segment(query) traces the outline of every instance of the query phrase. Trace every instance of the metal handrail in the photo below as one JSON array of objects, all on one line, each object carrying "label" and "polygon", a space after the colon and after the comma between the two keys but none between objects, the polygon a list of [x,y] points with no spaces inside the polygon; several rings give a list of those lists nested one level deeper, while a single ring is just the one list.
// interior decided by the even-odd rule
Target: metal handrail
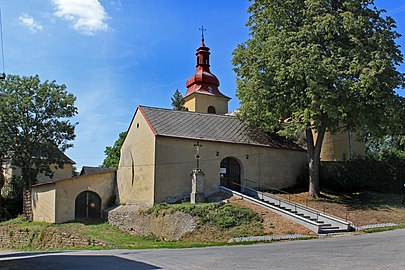
[{"label": "metal handrail", "polygon": [[[282,202],[287,203],[287,202],[295,207],[295,212],[297,208],[303,209],[309,212],[316,214],[320,214],[321,213],[316,210],[311,208],[306,207],[308,206],[301,205],[297,203],[292,201],[288,201],[283,198],[277,197],[272,194],[271,195],[279,201],[279,206],[281,205],[280,203]],[[254,191],[261,193],[263,197],[263,195],[270,196],[264,192],[256,190]],[[248,187],[244,187],[248,189],[255,190],[253,189]]]},{"label": "metal handrail", "polygon": [[[290,200],[288,200],[288,203],[293,205],[296,211],[297,208],[305,210],[312,213],[317,214],[317,219],[319,215],[321,213],[315,209],[309,208],[306,206],[301,205],[295,202],[293,202]],[[230,183],[235,184],[240,186],[243,188],[245,188],[250,189],[262,194],[262,196],[267,193],[257,190],[255,190],[246,186],[244,187],[241,185],[237,183],[233,182]],[[287,201],[286,199],[278,197],[276,197],[272,194],[279,202],[279,206],[281,205],[281,201],[282,202],[286,203]]]},{"label": "metal handrail", "polygon": [[[319,215],[322,214],[314,209],[310,208],[309,208],[305,206],[298,204],[294,202],[288,201],[288,203],[293,205],[296,211],[297,208],[302,209],[308,212],[310,212],[314,214],[316,214],[316,221],[319,221]],[[238,183],[230,181],[232,182],[229,183],[242,187],[240,188],[245,188],[253,190],[262,194],[263,197],[264,192],[257,190],[255,190],[246,186],[245,187]],[[279,206],[281,206],[281,202],[282,200],[285,204],[286,202],[286,200],[282,198],[278,197],[276,198],[279,202]]]},{"label": "metal handrail", "polygon": [[245,179],[245,181],[247,181],[258,184],[261,186],[263,186],[282,193],[289,195],[289,200],[290,202],[290,197],[291,195],[296,197],[299,198],[300,198],[305,201],[309,201],[307,199],[301,196],[293,194],[290,193],[273,187],[269,186],[269,185],[257,183],[256,181]]},{"label": "metal handrail", "polygon": [[[247,183],[248,182],[259,184],[259,186],[263,186],[275,191],[289,195],[288,196],[288,202],[294,204],[294,207],[298,206],[298,207],[302,209],[304,207],[305,210],[311,210],[311,211],[316,213],[318,219],[319,214],[322,214],[322,212],[318,212],[317,210],[310,208],[308,208],[308,199],[298,195],[292,194],[288,192],[269,186],[265,184],[260,184],[258,182],[251,180],[247,179],[243,179],[245,180],[245,187],[248,188]],[[304,200],[305,204],[305,206],[301,206],[301,205],[294,202],[291,202],[291,196],[295,196],[297,198]],[[327,209],[326,205],[322,202],[318,202],[322,205],[323,209],[323,214],[326,214],[326,209]],[[348,210],[346,210],[345,217],[345,221],[348,222]],[[331,214],[328,214],[329,216],[341,219],[341,217],[337,217]],[[234,184],[240,185],[242,188],[243,186],[237,183],[231,182]],[[258,192],[262,192],[260,193],[265,194],[261,191],[257,191]]]}]

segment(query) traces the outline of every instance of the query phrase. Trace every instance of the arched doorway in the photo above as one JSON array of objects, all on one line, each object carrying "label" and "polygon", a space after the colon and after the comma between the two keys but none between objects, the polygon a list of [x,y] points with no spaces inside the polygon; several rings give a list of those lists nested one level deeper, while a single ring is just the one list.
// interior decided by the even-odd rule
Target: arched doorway
[{"label": "arched doorway", "polygon": [[91,191],[83,191],[76,197],[75,204],[75,218],[76,220],[87,219],[97,219],[101,218],[101,200],[100,196],[96,193]]},{"label": "arched doorway", "polygon": [[221,161],[220,168],[221,185],[229,188],[236,191],[240,191],[241,189],[241,167],[238,161],[235,159],[231,157],[226,157]]}]

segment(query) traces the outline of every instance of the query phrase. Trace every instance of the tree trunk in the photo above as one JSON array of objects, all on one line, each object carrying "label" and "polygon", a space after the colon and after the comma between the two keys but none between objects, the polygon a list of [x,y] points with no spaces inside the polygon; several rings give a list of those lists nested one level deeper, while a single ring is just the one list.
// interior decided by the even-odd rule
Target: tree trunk
[{"label": "tree trunk", "polygon": [[324,136],[326,130],[325,125],[322,125],[320,129],[317,132],[317,136],[315,144],[314,141],[314,137],[312,131],[312,129],[308,128],[306,130],[307,153],[307,157],[309,168],[309,196],[315,198],[319,198],[320,194],[319,176],[320,166],[320,156],[322,144]]},{"label": "tree trunk", "polygon": [[24,186],[23,193],[23,215],[28,221],[32,221],[33,217],[32,212],[32,201],[31,188],[32,187],[28,188]]},{"label": "tree trunk", "polygon": [[[5,183],[5,179],[3,167],[3,163],[1,159],[0,161],[0,199],[2,195],[2,193],[1,193],[3,186],[4,188]],[[1,204],[1,200],[0,202]]]},{"label": "tree trunk", "polygon": [[[5,179],[3,171],[3,163],[1,159],[0,160],[0,210],[2,207],[2,188],[4,187],[5,183]],[[2,215],[1,217],[2,211],[0,211],[0,220],[2,219]]]},{"label": "tree trunk", "polygon": [[[22,174],[21,174],[24,185],[23,192],[23,214],[27,220],[32,221],[33,217],[32,208],[32,185],[37,180],[35,180],[38,173],[36,169],[33,169],[29,166],[22,168]],[[32,164],[28,162],[27,162],[26,164]]]}]

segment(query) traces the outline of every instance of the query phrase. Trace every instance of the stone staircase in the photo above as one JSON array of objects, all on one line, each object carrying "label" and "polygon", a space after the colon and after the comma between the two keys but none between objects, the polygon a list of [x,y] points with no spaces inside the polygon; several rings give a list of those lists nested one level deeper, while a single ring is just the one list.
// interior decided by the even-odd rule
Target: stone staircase
[{"label": "stone staircase", "polygon": [[223,192],[234,195],[266,208],[300,224],[319,234],[327,234],[348,232],[353,230],[350,223],[346,221],[321,213],[314,209],[281,198],[268,193],[261,192],[251,188],[243,187],[241,192],[235,191],[226,187],[221,186],[220,189]]}]

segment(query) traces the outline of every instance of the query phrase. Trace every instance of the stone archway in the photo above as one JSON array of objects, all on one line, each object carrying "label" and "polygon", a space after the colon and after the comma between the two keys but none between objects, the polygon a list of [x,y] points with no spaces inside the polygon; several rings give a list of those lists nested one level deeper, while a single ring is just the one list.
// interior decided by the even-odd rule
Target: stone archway
[{"label": "stone archway", "polygon": [[101,200],[100,196],[96,193],[91,191],[83,191],[76,197],[75,204],[75,219],[77,220],[90,219],[97,219],[101,218]]},{"label": "stone archway", "polygon": [[220,166],[220,185],[231,189],[236,191],[240,191],[241,189],[241,166],[238,160],[234,158],[230,157],[226,157],[221,161]]}]

